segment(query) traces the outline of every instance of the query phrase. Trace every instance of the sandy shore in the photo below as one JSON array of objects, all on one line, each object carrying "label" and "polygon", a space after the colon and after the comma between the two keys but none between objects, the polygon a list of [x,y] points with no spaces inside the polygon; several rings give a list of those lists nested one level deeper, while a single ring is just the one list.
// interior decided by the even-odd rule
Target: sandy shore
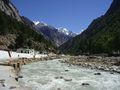
[{"label": "sandy shore", "polygon": [[15,74],[15,71],[13,67],[9,66],[0,66],[0,90],[33,90],[28,87],[22,86],[24,87],[20,86],[19,82],[14,79],[18,76]]}]

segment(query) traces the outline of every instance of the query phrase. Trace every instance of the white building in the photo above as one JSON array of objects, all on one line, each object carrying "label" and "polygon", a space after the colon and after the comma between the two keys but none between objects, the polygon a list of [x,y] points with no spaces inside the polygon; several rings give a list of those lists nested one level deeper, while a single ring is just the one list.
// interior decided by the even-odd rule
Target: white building
[{"label": "white building", "polygon": [[19,48],[19,50],[18,48],[16,52],[19,53],[24,53],[28,54],[35,55],[36,53],[34,49],[29,49],[23,48]]}]

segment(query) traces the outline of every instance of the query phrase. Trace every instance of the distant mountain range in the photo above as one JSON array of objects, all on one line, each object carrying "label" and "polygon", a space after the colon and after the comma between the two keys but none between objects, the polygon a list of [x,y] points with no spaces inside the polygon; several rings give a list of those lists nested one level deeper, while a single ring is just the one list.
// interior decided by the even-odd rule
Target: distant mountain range
[{"label": "distant mountain range", "polygon": [[19,11],[17,9],[10,1],[11,0],[0,0],[0,49],[5,49],[3,48],[10,49],[16,49],[22,47],[26,47],[33,48],[37,50],[44,51],[49,51],[56,52],[56,47],[60,47],[59,48],[61,51],[61,53],[77,55],[82,54],[106,53],[113,54],[111,53],[116,53],[120,54],[120,0],[113,0],[113,1],[110,7],[106,13],[102,16],[96,19],[92,22],[88,28],[79,35],[76,34],[71,31],[67,30],[67,29],[62,27],[58,28],[55,27],[42,22],[34,22],[30,20],[26,17],[22,16],[19,15]]},{"label": "distant mountain range", "polygon": [[46,39],[51,41],[53,44],[54,45],[57,47],[58,47],[67,41],[71,39],[77,35],[79,34],[73,33],[73,32],[68,30],[65,28],[59,27],[61,28],[57,28],[47,24],[47,23],[42,22],[38,21],[32,21],[26,17],[23,16],[21,17],[23,22],[28,26],[30,27],[44,36],[45,39],[46,37]]},{"label": "distant mountain range", "polygon": [[71,39],[77,35],[78,34],[73,33],[73,32],[66,29],[67,28],[61,28],[63,27],[59,28],[56,28],[45,23],[37,21],[34,21],[34,27],[38,32],[42,33],[45,38],[48,39],[53,42],[53,45],[54,43],[57,47],[61,45],[70,39]]},{"label": "distant mountain range", "polygon": [[106,13],[102,16],[96,19],[92,22],[88,28],[79,35],[73,38],[62,45],[60,47],[61,52],[68,54],[72,54],[77,55],[82,54],[86,54],[103,53],[110,53],[108,54],[116,53],[120,53],[120,0],[113,0],[113,1],[110,7]]}]

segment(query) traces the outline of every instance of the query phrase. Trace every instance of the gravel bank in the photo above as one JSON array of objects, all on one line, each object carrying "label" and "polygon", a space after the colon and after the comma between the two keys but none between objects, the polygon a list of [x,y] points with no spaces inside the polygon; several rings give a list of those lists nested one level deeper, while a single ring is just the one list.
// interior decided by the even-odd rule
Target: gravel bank
[{"label": "gravel bank", "polygon": [[68,57],[64,60],[60,62],[64,63],[68,63],[70,65],[76,65],[88,68],[101,70],[106,71],[110,71],[108,72],[115,73],[113,72],[118,73],[120,74],[120,57],[108,57],[94,56],[71,56],[69,57]]}]

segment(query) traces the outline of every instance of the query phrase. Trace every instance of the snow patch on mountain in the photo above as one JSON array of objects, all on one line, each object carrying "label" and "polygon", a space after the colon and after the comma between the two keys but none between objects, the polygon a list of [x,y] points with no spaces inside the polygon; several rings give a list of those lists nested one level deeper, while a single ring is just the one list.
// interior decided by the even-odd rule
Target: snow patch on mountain
[{"label": "snow patch on mountain", "polygon": [[34,25],[37,26],[41,25],[42,26],[46,26],[49,25],[45,23],[41,21],[42,22],[38,21],[33,21]]},{"label": "snow patch on mountain", "polygon": [[58,27],[58,30],[59,32],[69,36],[72,36],[73,37],[77,35],[78,34],[74,33],[73,32],[68,30],[68,29],[60,27],[59,29]]},{"label": "snow patch on mountain", "polygon": [[58,31],[64,34],[69,35],[69,30],[68,30],[65,28],[60,27],[59,29],[58,27]]},{"label": "snow patch on mountain", "polygon": [[33,21],[34,24],[37,25],[41,22],[38,21]]}]

